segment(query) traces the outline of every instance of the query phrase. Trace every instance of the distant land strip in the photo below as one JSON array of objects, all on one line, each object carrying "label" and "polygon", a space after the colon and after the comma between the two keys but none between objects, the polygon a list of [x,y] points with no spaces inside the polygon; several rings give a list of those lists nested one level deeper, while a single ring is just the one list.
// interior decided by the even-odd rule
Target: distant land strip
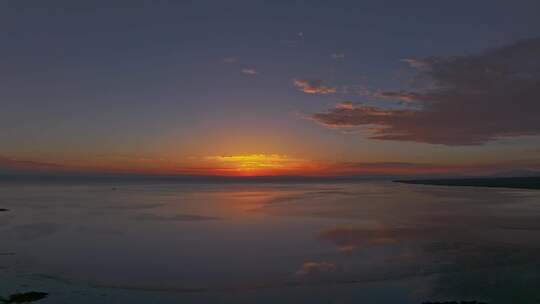
[{"label": "distant land strip", "polygon": [[463,178],[441,179],[431,179],[409,180],[395,180],[394,182],[413,184],[448,186],[459,186],[482,187],[512,188],[525,189],[540,189],[540,176],[538,177],[504,177],[482,178]]}]

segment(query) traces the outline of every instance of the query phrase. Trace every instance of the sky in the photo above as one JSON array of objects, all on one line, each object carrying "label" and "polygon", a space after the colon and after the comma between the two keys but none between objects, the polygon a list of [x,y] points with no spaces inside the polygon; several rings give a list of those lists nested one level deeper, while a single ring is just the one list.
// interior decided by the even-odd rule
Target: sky
[{"label": "sky", "polygon": [[203,175],[318,175],[448,173],[487,174],[505,170],[540,170],[540,2],[534,1],[126,1],[5,1],[0,4],[0,131],[0,172],[72,170]]}]

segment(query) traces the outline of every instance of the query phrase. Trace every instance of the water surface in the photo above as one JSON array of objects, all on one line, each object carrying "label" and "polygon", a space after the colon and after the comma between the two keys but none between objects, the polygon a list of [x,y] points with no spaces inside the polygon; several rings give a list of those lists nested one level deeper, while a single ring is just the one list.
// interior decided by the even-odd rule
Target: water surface
[{"label": "water surface", "polygon": [[420,303],[424,301],[480,300],[492,303],[540,303],[540,191],[411,185],[385,182],[327,183],[196,184],[107,182],[103,183],[0,183],[0,208],[10,209],[0,214],[0,296],[27,290],[47,291],[51,295],[39,303]]}]

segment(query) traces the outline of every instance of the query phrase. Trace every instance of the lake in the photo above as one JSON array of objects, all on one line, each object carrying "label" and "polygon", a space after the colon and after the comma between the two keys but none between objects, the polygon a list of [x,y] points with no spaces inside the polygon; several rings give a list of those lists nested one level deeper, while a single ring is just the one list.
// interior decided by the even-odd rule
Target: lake
[{"label": "lake", "polygon": [[26,291],[40,291],[50,293],[41,303],[385,303],[421,303],[427,301],[451,301],[474,300],[490,303],[539,303],[540,296],[540,191],[534,190],[431,186],[393,183],[389,181],[369,181],[342,183],[218,183],[110,182],[84,183],[0,182],[0,208],[9,209],[0,213],[0,296]]}]

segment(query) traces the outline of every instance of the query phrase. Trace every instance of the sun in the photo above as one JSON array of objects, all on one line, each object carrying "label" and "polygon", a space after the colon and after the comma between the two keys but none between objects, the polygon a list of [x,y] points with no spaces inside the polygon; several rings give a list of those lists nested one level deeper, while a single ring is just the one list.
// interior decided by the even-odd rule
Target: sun
[{"label": "sun", "polygon": [[303,160],[289,157],[285,155],[275,154],[243,154],[241,155],[217,156],[213,156],[206,158],[211,161],[217,162],[223,172],[228,172],[232,174],[245,175],[266,175],[295,169],[304,162]]}]

